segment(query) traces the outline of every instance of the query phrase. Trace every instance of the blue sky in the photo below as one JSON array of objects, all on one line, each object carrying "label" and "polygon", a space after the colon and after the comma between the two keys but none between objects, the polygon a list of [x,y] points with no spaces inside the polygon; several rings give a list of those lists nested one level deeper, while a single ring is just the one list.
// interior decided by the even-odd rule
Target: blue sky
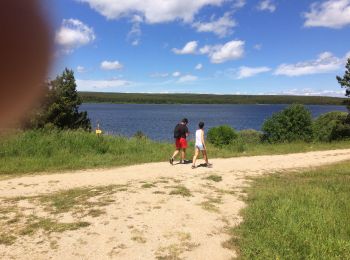
[{"label": "blue sky", "polygon": [[250,94],[286,94],[342,96],[343,92],[335,79],[335,75],[343,75],[346,58],[350,56],[350,0],[294,1],[284,0],[120,0],[46,0],[55,33],[56,51],[56,63],[52,70],[51,76],[58,74],[66,67],[74,69],[79,90],[107,92],[182,93]]}]

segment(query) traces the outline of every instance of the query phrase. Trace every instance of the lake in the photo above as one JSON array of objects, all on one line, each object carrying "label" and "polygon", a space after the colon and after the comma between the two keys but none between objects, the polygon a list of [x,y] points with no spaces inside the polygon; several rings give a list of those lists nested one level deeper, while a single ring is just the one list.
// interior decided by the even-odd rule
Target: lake
[{"label": "lake", "polygon": [[[80,111],[87,111],[90,118],[94,129],[99,122],[101,128],[105,133],[119,135],[132,136],[139,130],[153,140],[168,141],[173,141],[173,130],[175,126],[181,119],[185,117],[189,119],[189,129],[192,134],[195,132],[199,121],[205,122],[205,128],[208,129],[212,127],[225,124],[229,125],[238,130],[247,129],[253,129],[260,130],[265,119],[269,117],[274,113],[283,109],[288,105],[210,105],[206,104],[202,105],[192,104],[185,105],[153,104],[86,104],[81,104]],[[332,111],[347,111],[345,106],[309,105],[307,107],[311,112],[313,117],[317,117],[321,114]]]}]

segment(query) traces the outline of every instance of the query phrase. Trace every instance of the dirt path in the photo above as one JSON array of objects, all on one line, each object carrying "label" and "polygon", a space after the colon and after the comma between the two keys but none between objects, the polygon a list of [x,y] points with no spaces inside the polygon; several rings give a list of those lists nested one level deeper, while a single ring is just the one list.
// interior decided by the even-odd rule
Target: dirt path
[{"label": "dirt path", "polygon": [[202,167],[192,170],[189,165],[176,165],[172,166],[167,163],[154,163],[121,168],[81,171],[70,173],[42,175],[5,180],[0,182],[0,259],[221,259],[230,259],[235,256],[235,252],[224,247],[223,243],[229,239],[226,229],[240,223],[239,211],[245,206],[242,201],[243,191],[249,184],[248,177],[279,171],[286,171],[329,164],[350,159],[350,149],[283,155],[247,157],[212,160],[214,167],[210,169]]}]

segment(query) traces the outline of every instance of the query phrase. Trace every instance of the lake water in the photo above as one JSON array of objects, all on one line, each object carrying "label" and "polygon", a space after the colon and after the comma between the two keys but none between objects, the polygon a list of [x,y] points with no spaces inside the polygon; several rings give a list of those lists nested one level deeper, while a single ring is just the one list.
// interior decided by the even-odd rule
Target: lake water
[{"label": "lake water", "polygon": [[[194,104],[184,105],[152,104],[82,104],[80,110],[86,110],[94,128],[99,121],[102,130],[109,134],[132,136],[139,130],[154,140],[173,141],[173,130],[175,126],[181,119],[185,117],[189,119],[189,129],[192,134],[195,132],[199,121],[205,122],[205,128],[208,129],[215,126],[226,124],[231,126],[238,130],[247,129],[253,129],[260,130],[265,119],[269,117],[274,113],[283,109],[288,105],[192,105]],[[347,111],[344,106],[309,105],[308,108],[311,112],[313,117],[317,117],[321,114],[332,111]]]}]

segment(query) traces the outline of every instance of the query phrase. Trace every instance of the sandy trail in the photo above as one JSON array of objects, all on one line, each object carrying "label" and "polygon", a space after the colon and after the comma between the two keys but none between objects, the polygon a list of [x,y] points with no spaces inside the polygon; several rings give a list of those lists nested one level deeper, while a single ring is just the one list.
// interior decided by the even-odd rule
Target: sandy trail
[{"label": "sandy trail", "polygon": [[[63,223],[82,221],[90,223],[87,227],[61,232],[51,232],[40,229],[31,235],[19,235],[12,245],[0,244],[0,259],[184,259],[230,259],[236,255],[234,251],[224,247],[222,243],[229,239],[226,229],[240,223],[239,211],[245,206],[242,201],[243,189],[249,185],[248,177],[281,171],[287,171],[324,165],[350,159],[350,149],[283,155],[246,157],[223,159],[212,159],[214,167],[210,169],[202,167],[192,170],[189,165],[176,165],[172,166],[168,163],[155,163],[112,169],[102,169],[23,177],[0,181],[0,208],[10,204],[12,209],[16,208],[19,216],[13,225],[14,212],[9,211],[0,218],[1,227],[8,230],[0,232],[10,232],[14,234],[24,225],[30,216],[44,217]],[[64,212],[54,212],[47,207],[55,208],[50,203],[43,205],[43,196],[78,188],[90,189],[89,199]],[[112,184],[119,188],[94,194],[92,192]],[[205,178],[211,175],[222,176],[222,181],[216,182]],[[189,196],[184,196],[184,187],[188,189]],[[96,210],[101,214],[91,214],[91,209]],[[180,194],[170,194],[175,192],[180,190]]]}]

